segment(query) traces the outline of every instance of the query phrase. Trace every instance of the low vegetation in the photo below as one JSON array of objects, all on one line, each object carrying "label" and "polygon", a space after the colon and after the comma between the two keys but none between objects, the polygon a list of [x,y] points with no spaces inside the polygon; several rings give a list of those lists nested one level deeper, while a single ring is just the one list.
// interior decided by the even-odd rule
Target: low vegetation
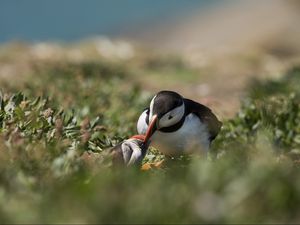
[{"label": "low vegetation", "polygon": [[[299,162],[300,158],[300,106],[299,102],[300,86],[300,67],[293,67],[280,81],[255,81],[249,88],[249,97],[245,99],[239,112],[235,117],[226,121],[207,158],[189,157],[168,160],[165,167],[144,172],[128,169],[111,171],[110,162],[106,149],[135,133],[137,119],[141,111],[146,107],[153,93],[142,91],[132,79],[131,72],[124,64],[98,61],[81,63],[59,62],[38,62],[31,64],[32,70],[20,82],[1,81],[0,112],[0,222],[5,223],[76,223],[197,223],[201,222],[212,223],[231,223],[286,222],[295,223],[300,221],[300,182],[298,178],[300,174]],[[156,162],[164,158],[157,150],[151,149],[144,162]],[[168,69],[174,64],[167,64]]]}]

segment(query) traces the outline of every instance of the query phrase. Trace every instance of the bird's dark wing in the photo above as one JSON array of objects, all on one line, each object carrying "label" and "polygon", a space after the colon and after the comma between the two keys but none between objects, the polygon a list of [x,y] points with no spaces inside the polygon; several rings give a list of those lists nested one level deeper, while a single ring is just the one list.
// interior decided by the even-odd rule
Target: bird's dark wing
[{"label": "bird's dark wing", "polygon": [[123,155],[122,146],[123,142],[119,144],[110,149],[110,153],[112,158],[112,164],[115,166],[124,166],[125,164],[124,158]]},{"label": "bird's dark wing", "polygon": [[212,111],[207,107],[201,104],[189,99],[184,99],[187,111],[186,112],[187,115],[191,113],[193,113],[199,117],[202,122],[206,124],[210,135],[210,141],[214,140],[221,128],[222,124],[222,122],[220,122]]}]

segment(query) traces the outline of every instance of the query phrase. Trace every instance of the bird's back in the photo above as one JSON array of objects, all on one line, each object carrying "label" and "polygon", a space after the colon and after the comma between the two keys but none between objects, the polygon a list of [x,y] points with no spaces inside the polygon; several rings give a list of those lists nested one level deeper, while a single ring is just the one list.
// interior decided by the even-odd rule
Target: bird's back
[{"label": "bird's back", "polygon": [[202,123],[206,124],[209,133],[209,137],[210,141],[214,140],[221,128],[222,124],[223,123],[219,121],[214,113],[206,106],[192,100],[188,99],[184,99],[187,111],[186,114],[194,113],[197,117],[198,116]]}]

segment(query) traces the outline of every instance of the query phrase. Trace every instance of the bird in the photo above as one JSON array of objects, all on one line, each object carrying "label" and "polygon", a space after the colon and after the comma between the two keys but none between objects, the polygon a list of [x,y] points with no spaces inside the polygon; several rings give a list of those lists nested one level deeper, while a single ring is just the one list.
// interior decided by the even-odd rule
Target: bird
[{"label": "bird", "polygon": [[192,100],[183,97],[175,91],[164,90],[157,93],[152,99],[149,107],[145,109],[139,117],[137,124],[137,130],[139,134],[144,134],[146,139],[151,139],[151,145],[167,156],[175,156],[184,154],[207,153],[212,142],[216,137],[221,129],[222,123],[208,107]]},{"label": "bird", "polygon": [[146,154],[149,146],[149,140],[145,139],[145,135],[134,135],[128,139],[124,140],[120,143],[110,149],[109,152],[112,158],[112,164],[114,167],[118,166],[122,166],[126,167],[133,166],[139,167],[142,163],[142,161]]}]

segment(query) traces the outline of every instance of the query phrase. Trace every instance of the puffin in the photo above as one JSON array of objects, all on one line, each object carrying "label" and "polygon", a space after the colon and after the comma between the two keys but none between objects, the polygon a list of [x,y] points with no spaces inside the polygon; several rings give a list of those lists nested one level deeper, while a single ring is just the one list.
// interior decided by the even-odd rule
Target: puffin
[{"label": "puffin", "polygon": [[146,139],[151,139],[151,145],[156,148],[164,154],[168,156],[176,156],[184,154],[192,154],[196,153],[203,154],[207,153],[212,142],[218,134],[221,128],[222,124],[211,110],[206,106],[192,100],[183,97],[179,94],[173,91],[164,90],[157,93],[152,99],[149,107],[145,109],[139,117],[137,124],[137,130],[139,134],[144,134]]},{"label": "puffin", "polygon": [[148,137],[146,140],[145,135],[135,135],[130,138],[123,141],[109,150],[109,152],[112,157],[112,164],[114,167],[118,166],[129,167],[131,166],[136,167],[140,167],[142,163],[142,161],[146,154],[149,146],[149,141]]}]

